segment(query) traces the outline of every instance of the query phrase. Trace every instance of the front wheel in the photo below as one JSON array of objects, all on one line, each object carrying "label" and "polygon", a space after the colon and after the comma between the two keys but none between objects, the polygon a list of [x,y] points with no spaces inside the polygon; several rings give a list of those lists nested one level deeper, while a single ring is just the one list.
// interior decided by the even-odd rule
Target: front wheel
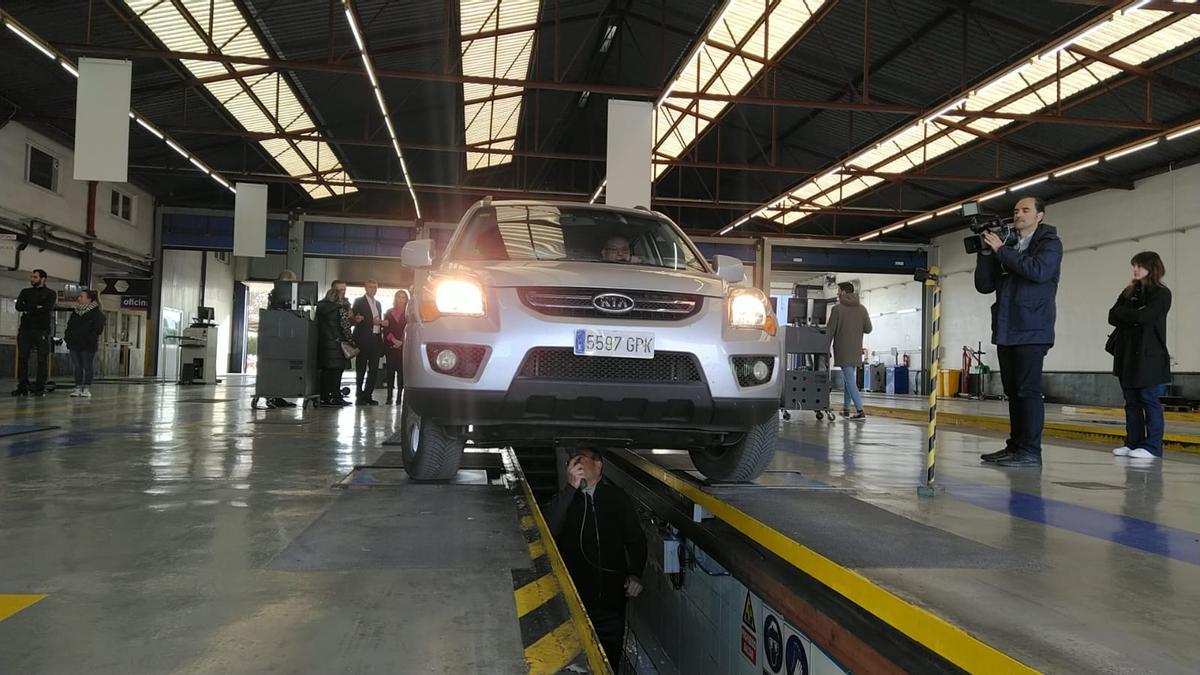
[{"label": "front wheel", "polygon": [[401,447],[403,464],[410,477],[416,480],[451,480],[458,471],[465,443],[451,434],[443,426],[422,417],[410,408],[406,396],[401,415],[402,443]]},{"label": "front wheel", "polygon": [[739,441],[731,445],[707,447],[691,450],[689,454],[696,468],[710,480],[738,482],[750,481],[758,477],[768,467],[776,449],[778,434],[778,421],[773,418],[749,429]]}]

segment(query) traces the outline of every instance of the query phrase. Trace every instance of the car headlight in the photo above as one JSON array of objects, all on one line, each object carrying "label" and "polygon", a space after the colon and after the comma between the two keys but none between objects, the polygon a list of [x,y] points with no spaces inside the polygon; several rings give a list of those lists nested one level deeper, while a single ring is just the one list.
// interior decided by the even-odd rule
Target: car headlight
[{"label": "car headlight", "polygon": [[430,279],[421,306],[421,315],[423,320],[430,321],[442,316],[456,316],[483,317],[486,311],[483,288],[479,283],[470,279],[455,277]]},{"label": "car headlight", "polygon": [[759,329],[771,335],[775,334],[777,330],[777,323],[768,300],[760,290],[752,288],[739,288],[733,290],[729,297],[729,319],[731,327],[743,329]]}]

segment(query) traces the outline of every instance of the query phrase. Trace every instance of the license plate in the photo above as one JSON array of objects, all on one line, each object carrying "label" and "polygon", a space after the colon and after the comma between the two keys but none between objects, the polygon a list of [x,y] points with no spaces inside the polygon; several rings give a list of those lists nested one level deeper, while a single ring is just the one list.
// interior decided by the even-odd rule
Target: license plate
[{"label": "license plate", "polygon": [[575,333],[574,353],[577,355],[652,359],[654,355],[654,333],[587,329],[577,329]]}]

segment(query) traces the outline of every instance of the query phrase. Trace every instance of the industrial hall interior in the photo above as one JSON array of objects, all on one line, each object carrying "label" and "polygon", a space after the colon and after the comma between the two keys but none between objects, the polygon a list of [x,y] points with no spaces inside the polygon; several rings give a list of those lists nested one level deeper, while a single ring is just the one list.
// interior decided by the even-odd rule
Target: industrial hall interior
[{"label": "industrial hall interior", "polygon": [[848,673],[1200,673],[1200,192],[1200,3],[1195,0],[0,0],[0,675],[450,674],[829,675]]}]

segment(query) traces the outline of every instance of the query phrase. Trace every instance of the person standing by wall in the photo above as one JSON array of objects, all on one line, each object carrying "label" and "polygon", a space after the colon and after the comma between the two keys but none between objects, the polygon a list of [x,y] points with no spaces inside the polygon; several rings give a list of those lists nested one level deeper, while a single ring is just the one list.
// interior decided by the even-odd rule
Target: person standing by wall
[{"label": "person standing by wall", "polygon": [[[53,350],[51,342],[55,326],[54,314],[57,298],[56,292],[46,287],[47,275],[43,269],[34,269],[30,276],[30,288],[22,289],[16,301],[16,308],[20,315],[18,331],[18,387],[12,392],[12,396],[44,396],[48,377],[50,356]],[[32,359],[36,359],[36,380],[31,388],[29,381],[29,371]]]},{"label": "person standing by wall", "polygon": [[379,405],[373,397],[373,392],[378,381],[379,362],[383,352],[382,332],[385,325],[381,304],[375,298],[379,283],[373,280],[368,280],[365,285],[365,295],[355,300],[352,311],[354,324],[353,332],[354,340],[360,351],[356,358],[357,405]]},{"label": "person standing by wall", "polygon": [[70,353],[74,374],[74,389],[69,396],[91,398],[92,394],[90,388],[93,380],[95,361],[98,350],[100,336],[104,330],[106,321],[96,290],[81,290],[77,298],[77,304],[70,316],[64,335],[64,341]]},{"label": "person standing by wall", "polygon": [[320,401],[322,405],[340,407],[350,404],[342,396],[340,389],[342,376],[350,364],[343,344],[354,346],[348,311],[345,304],[346,283],[336,279],[322,300],[318,302],[316,309],[316,320],[318,335],[318,366],[320,370]]},{"label": "person standing by wall", "polygon": [[[867,309],[861,304],[851,283],[843,282],[838,284],[838,303],[831,308],[827,323],[827,334],[831,336],[835,367],[840,367],[843,375],[843,390],[844,394],[843,417],[857,421],[866,420],[861,395],[857,385],[857,371],[862,361],[863,336],[872,332],[873,329]],[[856,411],[852,414],[848,410],[852,402]]]},{"label": "person standing by wall", "polygon": [[1004,449],[981,455],[981,460],[1002,466],[1029,468],[1042,466],[1042,435],[1045,415],[1041,386],[1044,358],[1055,341],[1056,297],[1064,248],[1054,227],[1044,223],[1046,207],[1040,198],[1026,197],[1018,201],[1013,210],[1013,224],[1018,236],[1015,242],[1006,243],[991,230],[982,235],[990,254],[978,256],[974,279],[976,290],[984,294],[996,293],[996,300],[992,306],[992,342],[996,345],[1002,383],[1009,405],[1010,436]]},{"label": "person standing by wall", "polygon": [[1108,321],[1115,329],[1106,348],[1113,356],[1113,373],[1118,378],[1124,394],[1126,417],[1126,435],[1124,445],[1114,450],[1113,455],[1144,459],[1161,458],[1163,454],[1164,415],[1160,400],[1171,381],[1170,358],[1166,340],[1166,323],[1172,300],[1171,290],[1162,283],[1166,268],[1157,252],[1147,251],[1136,254],[1131,260],[1133,278],[1117,298],[1108,315]]},{"label": "person standing by wall", "polygon": [[407,323],[406,310],[407,312],[408,295],[406,291],[400,290],[394,294],[393,305],[386,313],[383,337],[385,356],[387,391],[386,404],[399,403],[403,390],[403,356],[404,334]]}]

